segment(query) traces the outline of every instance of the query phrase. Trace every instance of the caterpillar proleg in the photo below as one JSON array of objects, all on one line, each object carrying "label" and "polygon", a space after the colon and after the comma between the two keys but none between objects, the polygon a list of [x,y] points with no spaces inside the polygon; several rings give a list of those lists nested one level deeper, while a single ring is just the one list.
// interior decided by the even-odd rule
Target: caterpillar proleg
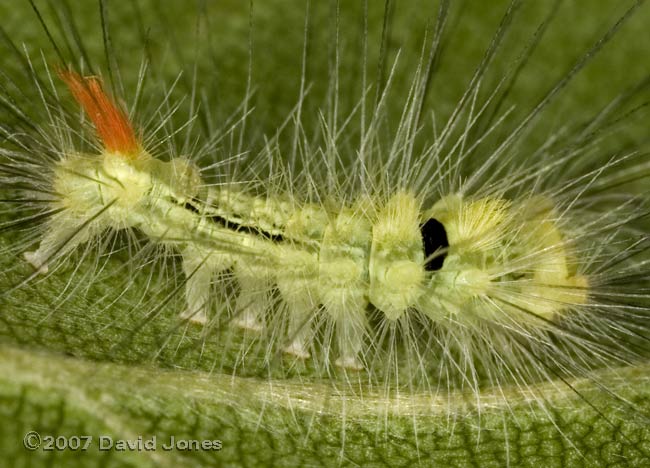
[{"label": "caterpillar proleg", "polygon": [[[498,440],[505,464],[518,465],[526,438],[494,430],[495,413],[508,428],[516,405],[550,423],[565,451],[587,460],[590,448],[580,435],[590,430],[566,425],[557,398],[575,396],[568,406],[595,412],[606,427],[622,428],[616,442],[639,451],[628,457],[643,467],[648,437],[638,428],[647,423],[646,384],[626,383],[627,369],[647,368],[650,341],[648,152],[648,68],[638,64],[616,89],[607,89],[608,77],[590,75],[589,68],[645,9],[634,1],[578,41],[559,73],[544,62],[546,32],[563,13],[561,2],[546,7],[513,0],[496,17],[493,33],[460,58],[449,49],[465,26],[464,10],[445,0],[436,3],[431,24],[417,17],[396,52],[391,35],[391,1],[384,11],[332,3],[328,13],[330,57],[323,74],[311,74],[311,43],[322,28],[319,5],[308,4],[296,27],[302,42],[295,93],[281,121],[264,104],[264,79],[256,98],[253,57],[235,84],[213,71],[229,70],[228,56],[211,56],[226,34],[213,44],[210,7],[201,4],[194,26],[152,22],[181,35],[192,28],[192,66],[173,34],[150,42],[143,24],[124,22],[120,27],[139,31],[143,62],[127,51],[130,37],[112,34],[106,3],[99,1],[102,55],[81,34],[73,12],[62,6],[51,19],[37,2],[29,4],[47,42],[35,49],[1,31],[13,68],[0,75],[1,252],[10,258],[3,276],[1,335],[22,345],[32,333],[41,348],[110,364],[164,368],[171,373],[191,370],[214,383],[220,399],[247,388],[256,409],[235,410],[261,427],[273,424],[273,407],[282,407],[302,430],[290,436],[302,442],[335,420],[337,464],[347,463],[347,437],[358,427],[394,448],[408,440],[421,466],[434,466],[433,433],[444,425],[452,442],[456,424],[478,428],[469,445],[480,445],[482,427]],[[564,97],[583,76],[602,82],[603,98],[577,115],[565,110],[577,103]],[[246,52],[254,57],[256,17],[250,10]],[[380,17],[376,57],[370,50],[373,15]],[[533,19],[522,34],[517,14],[530,8]],[[237,85],[245,86],[242,102],[227,108]],[[339,26],[349,18],[362,19],[362,32]],[[522,98],[520,86],[528,81],[542,83]],[[456,75],[457,64],[474,58],[466,75]],[[342,54],[361,46],[362,63]]]}]

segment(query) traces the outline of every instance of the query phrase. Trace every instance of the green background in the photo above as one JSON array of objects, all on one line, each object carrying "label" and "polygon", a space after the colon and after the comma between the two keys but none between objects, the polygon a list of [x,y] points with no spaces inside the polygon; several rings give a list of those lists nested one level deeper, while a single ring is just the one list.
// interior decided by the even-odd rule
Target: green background
[{"label": "green background", "polygon": [[[506,389],[506,404],[498,389],[484,391],[479,409],[471,396],[453,395],[454,418],[450,419],[445,408],[417,395],[370,392],[361,398],[309,377],[265,375],[263,367],[233,379],[231,366],[218,367],[227,351],[214,334],[207,337],[198,329],[177,326],[178,301],[172,300],[148,323],[142,313],[170,292],[170,285],[154,285],[144,300],[138,293],[155,267],[128,276],[135,283],[114,303],[114,292],[126,285],[117,255],[92,285],[85,286],[83,272],[92,271],[92,261],[86,258],[78,271],[72,266],[0,298],[0,412],[5,423],[0,426],[1,464],[8,466],[335,466],[505,466],[506,460],[513,466],[647,466],[650,462],[650,391],[648,365],[600,371],[594,378],[626,401],[615,401],[608,392],[588,380],[571,382],[576,393],[560,382],[540,384],[535,393],[549,399],[544,410],[515,388]],[[176,97],[190,93],[195,74],[206,96],[193,130],[199,138],[210,134],[242,104],[248,85],[249,50],[252,43],[251,107],[246,145],[261,145],[296,105],[300,88],[305,2],[275,0],[255,3],[252,24],[247,1],[199,2],[188,7],[185,2],[106,2],[113,52],[112,61],[117,93],[131,103],[143,54],[152,60],[143,107],[149,110],[177,77]],[[598,110],[648,74],[650,8],[645,4],[542,114],[522,147],[522,155],[556,132],[589,121]],[[504,133],[523,117],[631,3],[604,1],[563,1],[538,47],[529,58],[503,109],[515,106],[504,128]],[[2,2],[0,12],[5,33],[19,49],[25,48],[39,74],[44,70],[41,52],[49,65],[74,62],[83,53],[74,39],[77,34],[95,72],[108,76],[98,4],[92,1],[72,2],[36,2],[63,56],[58,57],[28,2]],[[442,121],[453,112],[505,11],[507,1],[452,3],[443,53],[426,105]],[[363,2],[340,4],[340,76],[339,89],[340,113],[345,116],[359,100],[364,62],[369,84],[378,76],[384,2],[369,2],[367,60],[363,62]],[[397,118],[419,59],[424,32],[438,8],[435,2],[414,1],[396,3],[384,60],[388,68],[400,50],[387,116]],[[21,439],[29,429],[48,435],[102,434],[125,439],[148,436],[222,440],[222,451],[98,452],[95,443],[88,452],[25,450]],[[312,90],[303,110],[306,132],[317,131],[317,108],[327,108],[336,21],[331,2],[312,2],[308,32],[309,38],[305,77]],[[488,92],[512,66],[548,12],[552,2],[523,2],[483,82]],[[46,122],[34,88],[24,77],[21,60],[3,42],[3,96],[10,98],[37,124]],[[629,118],[619,125],[602,147],[644,148],[648,143],[647,118]],[[11,255],[3,255],[4,274],[0,278],[5,289],[30,273],[28,267],[17,261],[16,232],[4,231],[0,240]],[[181,124],[192,111],[186,99],[172,120]],[[62,306],[53,307],[61,293],[82,284]],[[3,106],[3,124],[12,129],[16,117]],[[632,109],[648,100],[647,90],[628,105]],[[644,191],[643,182],[633,182],[627,190]],[[12,80],[25,94],[15,92]]]}]

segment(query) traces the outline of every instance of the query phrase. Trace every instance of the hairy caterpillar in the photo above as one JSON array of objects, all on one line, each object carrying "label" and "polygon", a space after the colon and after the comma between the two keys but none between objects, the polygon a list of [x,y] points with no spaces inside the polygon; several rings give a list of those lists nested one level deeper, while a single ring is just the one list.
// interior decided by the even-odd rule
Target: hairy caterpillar
[{"label": "hairy caterpillar", "polygon": [[[52,160],[38,161],[36,147],[18,132],[11,134],[2,181],[25,196],[24,203],[52,216],[31,233],[28,259],[41,274],[95,249],[105,250],[114,231],[128,230],[129,248],[158,244],[170,257],[179,254],[183,273],[176,278],[174,315],[205,325],[205,329],[239,333],[253,341],[235,342],[235,359],[225,353],[223,360],[234,374],[247,375],[245,358],[260,350],[264,369],[279,364],[280,374],[289,374],[302,362],[314,373],[300,374],[306,379],[327,377],[337,384],[361,379],[389,392],[401,386],[430,395],[470,388],[480,399],[480,390],[490,384],[528,386],[560,376],[589,376],[594,369],[643,360],[647,351],[646,263],[637,259],[648,253],[642,228],[634,223],[648,211],[644,197],[623,193],[601,197],[601,192],[620,180],[619,167],[642,156],[617,155],[597,168],[589,164],[594,147],[547,150],[543,145],[535,158],[513,159],[518,149],[500,145],[481,156],[474,147],[499,126],[486,123],[480,136],[472,136],[486,110],[479,98],[480,86],[471,87],[459,107],[465,121],[451,119],[445,130],[414,144],[426,132],[417,113],[422,101],[424,77],[417,76],[397,131],[388,144],[382,139],[381,102],[359,145],[338,140],[331,122],[324,123],[323,148],[298,140],[304,152],[322,160],[300,172],[288,165],[274,168],[267,180],[238,179],[236,169],[222,180],[208,182],[190,153],[164,161],[131,126],[129,119],[101,88],[98,80],[64,70],[62,74],[100,136],[101,145],[83,153],[74,145],[75,114],[62,110],[52,118],[52,129],[61,134],[49,149]],[[363,161],[346,166],[349,174],[334,173],[341,153],[349,149]],[[614,286],[629,281],[636,285],[638,304],[619,294]],[[257,157],[273,161],[276,150],[271,141]],[[331,187],[308,191],[323,172]],[[143,315],[157,318],[157,307],[148,306]],[[45,205],[29,198],[50,196]],[[66,98],[57,95],[53,102],[65,106]],[[222,339],[208,334],[205,343]],[[280,354],[297,359],[276,359]]]},{"label": "hairy caterpillar", "polygon": [[483,321],[521,326],[539,320],[549,320],[564,310],[586,303],[588,279],[575,273],[555,210],[543,199],[533,198],[514,204],[496,196],[467,201],[459,194],[448,195],[424,210],[416,195],[399,191],[382,203],[365,200],[332,212],[319,205],[279,199],[254,197],[228,187],[205,187],[196,168],[181,158],[165,163],[154,159],[143,147],[126,117],[108,98],[95,78],[84,79],[72,72],[60,73],[95,125],[104,147],[100,155],[66,155],[54,168],[53,190],[60,198],[52,207],[58,212],[52,216],[38,250],[24,255],[36,269],[47,273],[47,262],[110,229],[137,228],[153,241],[176,247],[181,252],[186,281],[185,290],[186,308],[181,317],[205,324],[212,313],[208,308],[211,281],[218,274],[232,267],[240,289],[234,308],[235,320],[242,327],[261,331],[268,302],[267,283],[277,284],[286,314],[285,351],[305,359],[310,356],[313,317],[320,306],[338,345],[337,365],[362,370],[367,359],[363,341],[368,331],[367,309],[372,304],[382,315],[378,329],[392,325],[414,310],[433,322],[449,320],[470,328]]}]

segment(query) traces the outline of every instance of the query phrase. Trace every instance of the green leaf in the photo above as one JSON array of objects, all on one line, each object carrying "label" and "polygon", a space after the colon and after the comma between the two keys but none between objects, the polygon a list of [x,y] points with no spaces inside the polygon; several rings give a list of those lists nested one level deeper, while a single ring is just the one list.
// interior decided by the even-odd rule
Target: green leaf
[{"label": "green leaf", "polygon": [[[533,389],[507,388],[486,389],[477,407],[474,394],[431,395],[366,388],[362,397],[323,380],[298,375],[285,379],[260,365],[244,375],[222,364],[230,351],[225,335],[206,335],[200,328],[181,325],[175,319],[181,305],[177,297],[164,304],[150,321],[144,314],[173,290],[153,266],[120,278],[123,257],[113,256],[95,277],[95,257],[67,265],[46,279],[38,278],[18,289],[12,289],[32,272],[19,256],[27,246],[17,243],[15,230],[0,233],[3,273],[0,277],[0,410],[5,423],[0,426],[0,444],[4,466],[427,466],[650,466],[650,365],[645,363],[604,370],[589,378],[541,383]],[[113,43],[127,98],[134,97],[141,51],[154,57],[153,88],[169,87],[181,69],[186,71],[174,93],[184,94],[183,80],[190,79],[197,36],[207,44],[197,63],[198,77],[217,91],[209,106],[224,122],[246,95],[249,42],[248,5],[244,2],[206,2],[204,30],[195,33],[196,12],[180,1],[142,3],[140,25],[131,3],[111,2],[108,8]],[[249,125],[258,134],[272,134],[297,102],[300,80],[305,3],[276,0],[254,4],[252,84],[256,87],[255,112]],[[529,143],[531,148],[567,123],[581,122],[648,73],[650,7],[643,6],[595,59],[562,91],[566,97],[547,108]],[[511,119],[521,118],[623,10],[621,6],[604,0],[563,3],[510,97],[517,105]],[[453,111],[501,18],[507,2],[469,2],[453,11],[447,48],[428,100],[443,119]],[[397,118],[419,56],[424,27],[438,6],[427,1],[396,3],[387,56],[391,61],[402,48],[393,90],[397,97],[390,115]],[[333,22],[331,5],[313,1],[307,74],[315,104],[305,109],[317,127],[316,107],[326,103]],[[72,20],[88,55],[106,71],[98,3],[77,1],[70,10],[62,2],[36,2],[51,27],[58,20],[68,32]],[[50,66],[60,62],[28,2],[0,5],[5,33],[16,44],[24,43],[40,74],[44,66],[38,59],[41,49]],[[362,4],[341,6],[341,106],[350,109],[356,104],[361,88],[358,74],[345,74],[360,60],[355,46],[362,40]],[[495,70],[506,71],[542,21],[549,5],[526,1],[497,55]],[[11,94],[13,80],[30,93],[17,103],[39,126],[48,119],[37,105],[38,90],[21,75],[21,63],[4,42],[2,96]],[[29,431],[38,431],[44,445],[47,437],[92,436],[89,450],[28,450],[22,441]],[[377,71],[384,7],[371,5],[368,18],[368,71],[373,80]],[[617,142],[635,148],[647,141],[647,120],[631,120],[620,127]],[[98,450],[101,435],[116,440],[156,439],[156,450]],[[177,440],[220,441],[220,450],[163,450],[173,435]],[[14,128],[15,114],[4,104],[0,113],[3,127]],[[69,61],[68,46],[54,27],[55,40]],[[642,193],[648,180],[632,182],[626,189]],[[485,88],[495,87],[499,72],[487,76]],[[2,221],[18,216],[9,209],[3,209]]]}]

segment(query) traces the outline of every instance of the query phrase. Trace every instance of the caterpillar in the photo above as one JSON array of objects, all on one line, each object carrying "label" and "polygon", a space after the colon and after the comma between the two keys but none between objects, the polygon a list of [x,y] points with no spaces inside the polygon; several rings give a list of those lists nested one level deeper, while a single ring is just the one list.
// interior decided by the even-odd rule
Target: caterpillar
[{"label": "caterpillar", "polygon": [[[496,196],[467,201],[459,194],[448,195],[426,209],[416,195],[400,190],[381,204],[367,199],[329,213],[323,206],[279,199],[255,197],[228,187],[205,187],[196,168],[180,157],[165,163],[155,159],[143,148],[127,118],[102,90],[98,81],[67,71],[60,74],[92,120],[105,149],[98,155],[66,155],[54,168],[53,190],[60,196],[38,250],[24,256],[38,271],[47,272],[47,262],[110,229],[136,228],[153,240],[180,250],[186,279],[185,292],[186,308],[180,316],[204,324],[212,314],[208,309],[210,285],[216,274],[232,267],[240,289],[234,308],[237,325],[259,331],[268,303],[265,290],[270,282],[278,287],[287,316],[286,351],[298,357],[309,358],[312,317],[320,306],[335,334],[339,355],[336,364],[350,369],[364,369],[363,341],[368,329],[367,310],[371,304],[382,314],[380,327],[399,321],[414,309],[433,322],[452,319],[471,328],[475,320],[518,325],[549,319],[569,308],[585,304],[588,294],[588,278],[576,273],[554,209],[545,199],[533,198],[514,204]],[[489,311],[489,302],[500,304]]]},{"label": "caterpillar", "polygon": [[[489,115],[498,92],[481,95],[485,70],[480,68],[442,129],[423,123],[428,79],[425,60],[421,58],[395,129],[386,121],[392,73],[360,130],[351,130],[349,120],[364,110],[365,96],[342,123],[334,110],[320,120],[321,136],[310,142],[295,110],[296,125],[286,147],[276,137],[265,141],[248,168],[243,169],[235,150],[216,158],[215,140],[235,137],[231,128],[198,148],[190,144],[165,152],[152,129],[136,124],[152,116],[127,112],[112,81],[75,65],[46,66],[42,77],[26,62],[50,120],[50,127],[3,129],[1,177],[8,202],[27,210],[2,226],[12,230],[27,224],[26,239],[9,247],[18,259],[15,269],[30,268],[4,295],[51,277],[66,268],[91,270],[89,283],[101,282],[100,258],[127,255],[126,269],[116,270],[134,290],[140,278],[148,284],[139,294],[147,297],[151,283],[172,283],[169,295],[132,306],[138,328],[158,319],[217,347],[213,366],[239,376],[300,377],[300,382],[320,382],[358,395],[369,389],[388,394],[405,390],[431,399],[469,390],[479,402],[484,388],[521,387],[541,403],[547,396],[535,387],[542,382],[592,377],[597,370],[646,361],[648,354],[648,277],[647,194],[616,190],[619,185],[647,177],[647,155],[637,149],[615,152],[604,145],[609,117],[626,98],[620,96],[584,127],[566,136],[554,134],[528,155],[517,146],[538,113],[581,68],[581,60],[510,133],[500,133],[511,111]],[[162,115],[158,130],[171,122],[176,105],[166,91],[163,103],[171,109]],[[153,252],[163,271],[156,280],[143,252]],[[189,129],[190,123],[166,130],[167,141]],[[70,279],[59,297],[63,303],[77,286]],[[249,111],[246,104],[232,128],[241,128]],[[612,31],[583,56],[592,57]],[[171,303],[172,319],[164,315]]]}]

